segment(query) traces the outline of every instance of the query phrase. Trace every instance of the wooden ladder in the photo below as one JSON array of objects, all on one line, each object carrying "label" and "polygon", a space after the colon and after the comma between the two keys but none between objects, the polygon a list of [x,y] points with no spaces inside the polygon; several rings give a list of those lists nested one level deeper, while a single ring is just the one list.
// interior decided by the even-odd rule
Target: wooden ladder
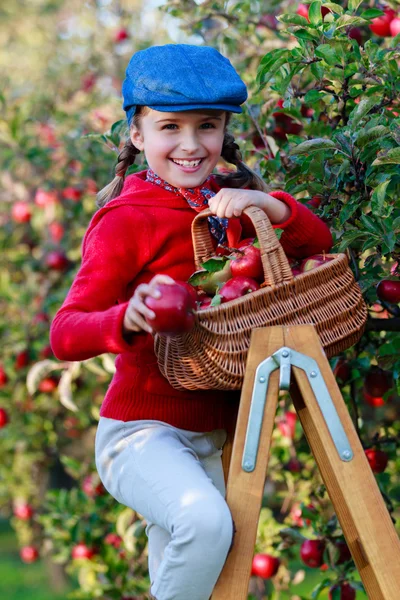
[{"label": "wooden ladder", "polygon": [[254,329],[252,333],[235,433],[224,446],[223,461],[227,489],[226,498],[236,526],[234,544],[212,594],[212,600],[247,600],[252,562],[278,400],[279,389],[288,389],[308,442],[326,487],[367,594],[370,600],[400,600],[400,542],[330,366],[313,325],[287,326]]}]

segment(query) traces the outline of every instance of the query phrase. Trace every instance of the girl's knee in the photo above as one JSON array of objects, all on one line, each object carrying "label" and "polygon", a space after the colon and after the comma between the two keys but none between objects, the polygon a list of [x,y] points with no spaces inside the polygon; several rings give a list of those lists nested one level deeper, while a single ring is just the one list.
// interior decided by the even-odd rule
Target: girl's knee
[{"label": "girl's knee", "polygon": [[188,534],[191,540],[195,540],[210,549],[217,548],[220,553],[222,547],[226,547],[227,552],[232,545],[234,534],[234,523],[228,506],[224,500],[217,502],[204,503],[204,501],[198,503],[192,504],[190,508],[182,513],[177,528],[186,537]]}]

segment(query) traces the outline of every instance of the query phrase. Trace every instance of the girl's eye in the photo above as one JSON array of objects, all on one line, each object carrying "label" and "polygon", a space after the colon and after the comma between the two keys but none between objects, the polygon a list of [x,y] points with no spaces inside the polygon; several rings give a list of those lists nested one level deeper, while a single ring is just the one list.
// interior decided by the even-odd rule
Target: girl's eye
[{"label": "girl's eye", "polygon": [[203,127],[207,129],[211,128],[215,128],[214,124],[210,122],[205,122],[207,123],[203,123],[202,126]]},{"label": "girl's eye", "polygon": [[168,124],[161,128],[164,129],[170,129],[176,127],[177,127],[177,125],[172,123],[170,124]]}]

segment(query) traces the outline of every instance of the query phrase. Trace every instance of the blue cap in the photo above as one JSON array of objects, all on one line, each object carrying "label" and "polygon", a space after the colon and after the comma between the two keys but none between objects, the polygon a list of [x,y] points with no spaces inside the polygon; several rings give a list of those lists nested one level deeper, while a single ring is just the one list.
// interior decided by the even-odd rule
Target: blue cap
[{"label": "blue cap", "polygon": [[223,56],[215,49],[211,47],[182,44],[168,44],[161,46],[153,46],[135,53],[132,57],[126,70],[126,77],[122,85],[123,106],[130,124],[138,105],[147,106],[152,109],[164,112],[173,112],[197,109],[218,109],[236,113],[242,113],[241,104],[247,99],[247,88],[228,59]]}]

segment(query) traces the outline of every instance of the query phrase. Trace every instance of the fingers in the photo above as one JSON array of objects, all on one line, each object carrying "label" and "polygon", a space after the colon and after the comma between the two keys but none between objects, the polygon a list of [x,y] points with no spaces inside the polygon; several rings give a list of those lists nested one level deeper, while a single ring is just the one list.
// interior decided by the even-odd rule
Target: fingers
[{"label": "fingers", "polygon": [[135,292],[128,305],[124,319],[124,326],[127,330],[136,331],[146,331],[153,334],[151,324],[147,322],[155,318],[155,313],[146,304],[146,298],[150,296],[156,299],[161,298],[161,293],[157,285],[164,284],[170,285],[175,283],[174,279],[167,275],[159,274],[154,276],[148,284],[143,283],[136,288]]},{"label": "fingers", "polygon": [[209,208],[214,214],[220,218],[226,218],[239,217],[242,213],[243,209],[248,205],[248,200],[241,190],[232,190],[223,188],[209,202]]}]

